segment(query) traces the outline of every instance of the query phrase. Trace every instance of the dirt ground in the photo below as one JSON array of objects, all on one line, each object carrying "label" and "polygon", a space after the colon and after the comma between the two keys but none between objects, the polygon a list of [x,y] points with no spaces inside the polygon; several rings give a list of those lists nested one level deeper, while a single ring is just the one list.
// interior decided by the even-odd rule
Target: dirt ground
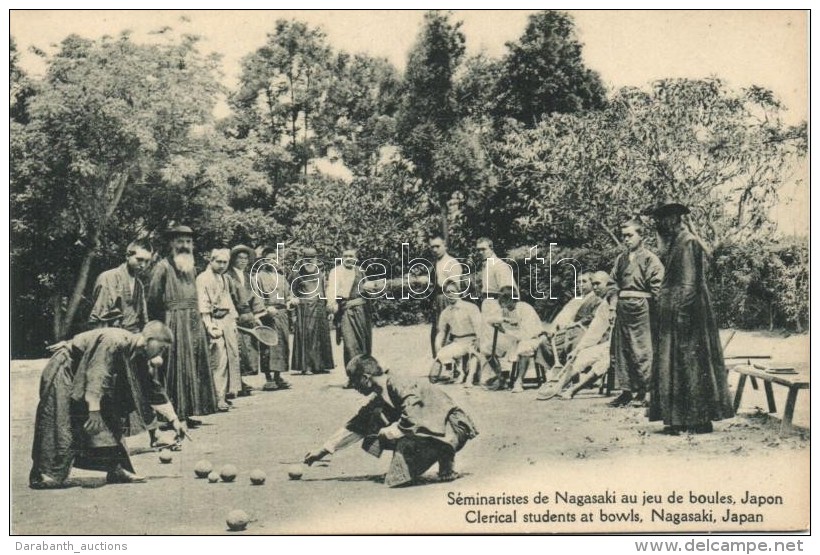
[{"label": "dirt ground", "polygon": [[[11,365],[11,533],[37,535],[225,534],[225,515],[234,508],[246,511],[252,520],[244,534],[568,532],[782,530],[807,529],[809,520],[809,394],[798,395],[794,434],[779,437],[779,420],[785,401],[785,388],[774,386],[778,414],[767,415],[764,391],[747,388],[737,417],[715,424],[715,434],[668,436],[659,433],[661,424],[648,422],[639,408],[611,409],[595,390],[587,390],[571,401],[537,402],[533,388],[519,394],[450,385],[442,386],[474,419],[481,433],[458,454],[455,466],[461,477],[447,484],[435,481],[435,466],[421,485],[390,490],[380,482],[389,462],[389,453],[378,459],[353,446],[308,469],[300,481],[289,480],[286,470],[338,428],[365,401],[357,392],[343,389],[342,352],[336,348],[337,369],[329,375],[288,377],[294,387],[286,392],[254,392],[251,397],[236,400],[231,412],[209,416],[170,464],[161,464],[156,453],[148,450],[147,434],[128,439],[136,471],[150,478],[147,484],[105,485],[102,474],[73,470],[71,488],[52,491],[33,491],[27,485],[39,375],[45,361],[14,361]],[[667,496],[677,493],[744,495],[747,490],[783,499],[782,505],[756,508],[765,519],[760,523],[721,522],[725,507],[714,506],[717,523],[671,523],[649,519],[649,509],[639,501],[645,493]],[[378,328],[374,335],[374,355],[394,373],[426,379],[429,333],[425,326]],[[808,362],[808,336],[738,332],[726,354],[770,354],[779,362]],[[556,503],[555,493],[597,494],[605,491],[637,495],[641,521],[610,523],[597,512],[611,509],[609,505]],[[194,477],[193,467],[203,458],[217,466],[232,462],[240,471],[235,483],[212,483]],[[457,502],[460,497],[478,496],[528,496],[526,505],[472,506]],[[248,475],[256,467],[268,474],[264,486],[251,486]],[[525,511],[539,515],[541,522],[522,522]],[[576,522],[568,522],[550,514],[574,513]],[[516,508],[514,525],[498,521]],[[583,524],[577,520],[585,510],[595,517]],[[262,376],[249,378],[250,383],[261,387]],[[538,496],[550,496],[550,503],[537,503]],[[732,389],[738,376],[730,372]],[[619,510],[629,511],[631,506],[619,504]]]}]

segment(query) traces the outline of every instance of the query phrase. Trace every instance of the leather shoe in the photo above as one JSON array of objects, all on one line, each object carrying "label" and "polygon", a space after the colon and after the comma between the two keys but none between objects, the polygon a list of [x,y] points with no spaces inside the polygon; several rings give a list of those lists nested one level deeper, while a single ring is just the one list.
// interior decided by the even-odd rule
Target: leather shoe
[{"label": "leather shoe", "polygon": [[620,395],[613,400],[606,404],[613,408],[625,406],[632,401],[633,397],[631,391],[622,391]]},{"label": "leather shoe", "polygon": [[147,481],[145,477],[135,474],[124,469],[118,465],[115,469],[108,472],[106,479],[107,483],[112,484],[143,483]]},{"label": "leather shoe", "polygon": [[64,482],[59,482],[53,478],[45,474],[41,474],[39,478],[35,481],[30,482],[29,486],[33,489],[59,489],[65,487]]}]

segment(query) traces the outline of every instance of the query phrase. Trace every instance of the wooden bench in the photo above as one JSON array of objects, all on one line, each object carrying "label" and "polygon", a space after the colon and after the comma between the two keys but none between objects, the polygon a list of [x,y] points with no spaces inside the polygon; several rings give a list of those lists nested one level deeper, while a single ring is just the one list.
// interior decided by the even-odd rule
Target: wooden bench
[{"label": "wooden bench", "polygon": [[763,380],[766,395],[769,413],[776,413],[776,406],[772,387],[772,383],[782,385],[788,388],[786,404],[783,414],[780,431],[781,436],[790,432],[792,428],[792,422],[798,391],[802,389],[810,389],[810,376],[808,366],[802,367],[798,366],[794,368],[795,373],[779,373],[771,371],[763,365],[739,364],[730,367],[734,371],[738,372],[739,376],[734,402],[735,412],[739,407],[747,378]]}]

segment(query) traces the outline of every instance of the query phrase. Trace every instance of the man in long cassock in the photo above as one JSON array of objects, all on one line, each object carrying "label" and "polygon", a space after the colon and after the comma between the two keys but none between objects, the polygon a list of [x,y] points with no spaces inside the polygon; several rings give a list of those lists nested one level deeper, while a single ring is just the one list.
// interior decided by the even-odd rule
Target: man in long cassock
[{"label": "man in long cassock", "polygon": [[[370,303],[367,297],[369,287],[366,275],[357,265],[357,252],[355,248],[349,247],[342,252],[342,263],[333,268],[328,275],[326,295],[329,310],[334,316],[334,325],[336,329],[336,344],[343,342],[343,356],[345,368],[355,356],[372,354],[372,315]],[[350,381],[346,387],[353,387]]]},{"label": "man in long cassock", "polygon": [[281,377],[283,373],[287,373],[289,368],[290,309],[298,302],[292,297],[290,284],[281,266],[281,261],[271,256],[276,253],[276,249],[267,246],[261,253],[262,258],[258,264],[258,271],[251,279],[252,290],[264,301],[265,313],[261,317],[262,323],[274,329],[278,338],[278,344],[270,347],[260,344],[260,366],[267,379],[263,387],[263,391],[273,391],[289,389],[291,385]]},{"label": "man in long cassock", "polygon": [[91,329],[106,327],[119,327],[135,333],[140,331],[148,320],[147,309],[143,279],[152,259],[153,249],[146,240],[137,240],[128,244],[126,262],[116,268],[102,272],[96,280],[92,295],[92,306],[88,323]]},{"label": "man in long cassock", "polygon": [[705,250],[699,238],[687,229],[681,218],[690,211],[683,204],[667,203],[653,209],[662,243],[666,249],[664,259],[665,273],[659,295],[658,333],[650,392],[649,421],[663,420],[666,433],[677,434],[684,430],[693,433],[709,433],[713,430],[712,421],[730,418],[734,413],[729,393],[722,349],[705,276],[707,262]]},{"label": "man in long cassock", "polygon": [[621,394],[608,404],[613,407],[620,407],[630,403],[643,404],[649,384],[653,355],[653,342],[652,335],[655,305],[664,275],[664,269],[658,257],[644,246],[641,223],[631,219],[621,226],[622,237],[628,250],[617,257],[611,274],[619,290],[615,323],[612,336],[611,347],[616,376],[621,388]]},{"label": "man in long cassock", "polygon": [[454,464],[455,454],[471,439],[479,434],[469,416],[443,391],[426,383],[389,376],[373,357],[365,355],[352,359],[348,372],[356,390],[363,395],[375,394],[366,405],[318,449],[307,454],[303,462],[309,465],[340,449],[362,440],[362,448],[374,456],[380,456],[383,450],[393,450],[394,454],[384,482],[388,487],[410,486],[437,461],[439,480],[446,481],[455,479]]},{"label": "man in long cassock", "polygon": [[107,483],[131,483],[144,482],[145,478],[135,474],[123,437],[142,431],[129,427],[134,421],[152,419],[154,410],[171,422],[179,441],[187,432],[150,367],[160,367],[173,339],[170,329],[161,322],[151,320],[139,334],[116,328],[103,328],[85,332],[52,347],[54,353],[42,373],[40,384],[40,398],[36,413],[31,470],[29,480],[30,487],[37,489],[64,488],[72,467],[106,472]]},{"label": "man in long cassock", "polygon": [[[116,327],[125,329],[137,334],[148,321],[146,295],[143,279],[151,277],[147,272],[153,257],[153,248],[147,240],[135,240],[128,244],[125,263],[113,269],[102,272],[96,280],[92,295],[92,307],[88,322],[89,329],[96,329],[108,327]],[[150,446],[155,447],[160,445],[157,434],[158,422],[153,419],[146,423],[150,438]]]},{"label": "man in long cassock", "polygon": [[433,280],[434,292],[432,299],[431,318],[431,347],[433,358],[437,355],[437,346],[436,339],[440,331],[438,325],[442,311],[448,306],[444,293],[444,286],[449,281],[462,279],[463,274],[463,266],[458,260],[449,254],[447,244],[441,234],[435,233],[430,236],[429,245],[435,259]]},{"label": "man in long cassock", "polygon": [[[250,247],[243,245],[237,245],[231,249],[230,269],[225,274],[232,283],[232,294],[234,305],[238,313],[238,325],[245,328],[251,328],[262,325],[261,317],[265,312],[264,304],[261,298],[254,293],[250,281],[249,266],[255,259],[255,252]],[[260,364],[259,345],[256,339],[247,333],[240,333],[239,338],[241,376],[257,375],[260,370]],[[238,396],[249,396],[253,388],[243,381]]]},{"label": "man in long cassock", "polygon": [[318,373],[327,373],[334,367],[326,300],[324,296],[326,288],[324,274],[317,258],[317,251],[312,248],[305,248],[297,273],[292,282],[293,293],[298,300],[294,328],[293,352],[291,362],[291,373],[299,373],[307,375]]},{"label": "man in long cassock", "polygon": [[157,263],[152,274],[147,297],[149,318],[166,322],[174,337],[174,342],[160,376],[168,395],[181,419],[185,419],[189,427],[196,427],[202,423],[192,416],[205,416],[216,412],[217,402],[208,353],[208,342],[200,314],[195,280],[196,274],[193,253],[193,231],[188,226],[177,226],[168,233],[171,244],[171,254]]},{"label": "man in long cassock", "polygon": [[230,392],[235,395],[240,391],[241,383],[238,330],[236,326],[237,312],[233,304],[230,291],[231,285],[225,274],[229,266],[230,251],[226,248],[216,248],[211,250],[208,268],[197,276],[196,283],[198,293],[199,309],[205,330],[209,340],[209,358],[216,391],[218,412],[226,412],[230,409],[227,396]]}]

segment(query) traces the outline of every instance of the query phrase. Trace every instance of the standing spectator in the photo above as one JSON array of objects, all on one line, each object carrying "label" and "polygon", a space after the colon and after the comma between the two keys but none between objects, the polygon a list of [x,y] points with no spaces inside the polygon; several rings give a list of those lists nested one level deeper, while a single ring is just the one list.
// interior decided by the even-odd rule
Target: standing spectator
[{"label": "standing spectator", "polygon": [[258,270],[251,282],[254,289],[263,300],[265,307],[265,312],[261,317],[262,323],[274,329],[278,338],[278,344],[270,347],[260,344],[260,366],[267,379],[263,387],[263,391],[272,391],[289,389],[291,385],[280,376],[288,371],[289,363],[290,309],[297,302],[291,295],[291,288],[286,276],[281,267],[281,262],[269,256],[277,251],[272,247],[267,247],[261,252],[262,258],[261,263],[257,262]]},{"label": "standing spectator", "polygon": [[209,338],[209,350],[211,367],[217,396],[217,409],[221,412],[227,412],[229,408],[227,393],[239,393],[241,381],[238,336],[236,324],[237,314],[230,293],[230,283],[225,275],[228,268],[230,255],[228,248],[216,248],[211,250],[209,265],[196,279],[200,312],[206,332]]},{"label": "standing spectator", "polygon": [[[234,305],[238,313],[237,325],[247,328],[251,328],[262,325],[261,318],[265,311],[263,300],[253,292],[250,281],[249,266],[255,258],[255,252],[250,247],[243,245],[237,245],[231,249],[231,268],[226,274],[232,285],[232,294]],[[241,333],[239,338],[240,367],[242,376],[249,376],[256,375],[260,372],[259,349],[257,340],[249,334]],[[253,388],[243,381],[238,396],[249,396]]]},{"label": "standing spectator", "polygon": [[196,427],[202,422],[191,417],[213,414],[216,410],[217,403],[208,354],[208,342],[200,314],[195,280],[196,274],[193,253],[193,232],[189,226],[177,226],[168,233],[172,253],[159,262],[153,270],[147,298],[149,318],[164,321],[173,334],[174,340],[161,376],[168,395],[180,418],[186,419],[189,427]]},{"label": "standing spectator", "polygon": [[667,203],[654,209],[652,215],[656,218],[659,232],[666,247],[664,262],[665,272],[659,295],[658,339],[654,362],[650,398],[649,421],[663,420],[666,433],[679,434],[682,430],[694,433],[708,433],[713,431],[712,421],[733,417],[734,412],[729,393],[721,345],[705,277],[706,257],[702,242],[683,225],[682,217],[690,212],[683,204]]},{"label": "standing spectator", "polygon": [[644,246],[641,223],[631,219],[621,226],[622,237],[628,250],[617,257],[611,274],[619,290],[611,347],[616,376],[621,388],[621,394],[608,404],[613,407],[623,406],[633,401],[639,404],[644,403],[651,372],[653,355],[652,324],[654,309],[664,275],[664,269],[658,257]]},{"label": "standing spectator", "polygon": [[306,248],[292,284],[293,292],[297,299],[291,372],[304,374],[327,373],[334,367],[326,301],[323,297],[326,289],[324,276],[318,262],[316,249]]},{"label": "standing spectator", "polygon": [[[336,343],[343,342],[343,360],[346,368],[351,359],[359,355],[370,355],[372,350],[372,317],[370,304],[363,291],[366,287],[366,275],[357,265],[357,252],[355,248],[349,247],[342,252],[342,263],[331,270],[328,276],[326,295],[329,309],[334,316],[334,325],[336,329]],[[349,382],[347,387],[353,387]]]},{"label": "standing spectator", "polygon": [[148,320],[147,308],[143,280],[151,262],[153,254],[153,247],[146,240],[137,240],[128,244],[126,262],[116,268],[103,272],[98,276],[93,290],[92,299],[93,306],[89,318],[89,328],[112,327],[119,327],[135,333],[139,332]]}]

